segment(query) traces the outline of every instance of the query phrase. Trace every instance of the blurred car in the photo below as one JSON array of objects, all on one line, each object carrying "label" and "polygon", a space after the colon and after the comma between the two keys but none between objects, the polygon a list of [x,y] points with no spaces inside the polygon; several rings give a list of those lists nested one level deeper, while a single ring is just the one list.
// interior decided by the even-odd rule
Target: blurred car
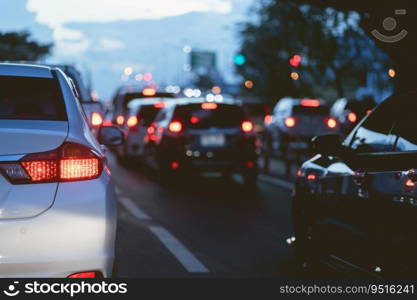
[{"label": "blurred car", "polygon": [[336,101],[331,108],[330,112],[331,116],[337,120],[340,125],[340,132],[342,137],[346,136],[365,116],[371,112],[376,105],[375,101],[371,99],[357,100],[350,100],[343,98]]},{"label": "blurred car", "polygon": [[120,145],[116,148],[116,154],[119,160],[123,160],[127,161],[131,159],[138,159],[142,158],[145,152],[145,148],[148,143],[147,137],[151,126],[156,116],[161,109],[165,107],[167,98],[150,98],[148,99],[137,99],[128,103],[128,113],[126,122],[120,126],[124,132],[126,141],[124,144]]},{"label": "blurred car", "polygon": [[283,158],[287,160],[292,153],[306,152],[310,147],[311,138],[318,135],[337,132],[339,125],[336,119],[330,116],[330,110],[322,101],[315,99],[305,99],[283,98],[276,105],[271,116],[265,116],[266,139],[265,143],[270,153],[280,153]]},{"label": "blurred car", "polygon": [[129,111],[128,106],[129,102],[137,99],[158,98],[175,98],[177,97],[175,93],[171,93],[159,91],[152,87],[125,86],[118,88],[112,100],[112,120],[113,124],[122,125],[127,119]]},{"label": "blurred car", "polygon": [[314,142],[317,155],[303,165],[298,174],[293,195],[293,217],[297,251],[302,259],[313,261],[324,260],[338,267],[360,270],[380,276],[415,276],[417,264],[417,237],[415,233],[415,218],[417,199],[417,135],[414,129],[417,116],[417,92],[391,97],[382,103],[370,114],[340,143],[338,135],[319,136]]},{"label": "blurred car", "polygon": [[[8,277],[76,277],[80,278],[110,276],[114,258],[114,249],[116,225],[116,196],[104,155],[99,143],[93,135],[74,96],[74,91],[67,78],[60,69],[30,65],[0,64],[0,139],[4,142],[0,143],[0,223],[3,242],[0,247],[0,275]],[[116,128],[102,127],[99,136],[101,144],[114,145],[122,141],[122,133]]]},{"label": "blurred car", "polygon": [[183,170],[201,172],[214,171],[226,174],[239,173],[243,176],[245,183],[251,186],[256,184],[258,171],[257,166],[257,147],[253,124],[248,118],[241,106],[232,101],[227,100],[220,103],[212,102],[207,102],[203,99],[181,99],[170,102],[158,113],[149,135],[150,145],[146,155],[151,166],[167,171],[177,172]]}]

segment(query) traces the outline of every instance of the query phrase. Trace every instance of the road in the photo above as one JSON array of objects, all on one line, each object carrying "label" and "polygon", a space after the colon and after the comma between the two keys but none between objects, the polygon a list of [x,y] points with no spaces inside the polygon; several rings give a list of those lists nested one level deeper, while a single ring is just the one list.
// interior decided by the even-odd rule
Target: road
[{"label": "road", "polygon": [[168,180],[161,180],[143,167],[133,164],[127,168],[118,164],[110,153],[109,160],[119,199],[119,212],[115,275],[119,277],[163,278],[212,277],[228,277],[232,278],[253,277],[273,277],[280,276],[291,277],[299,275],[295,263],[293,249],[286,244],[286,239],[291,235],[290,206],[291,183],[270,176],[262,175],[259,181],[257,193],[245,189],[239,178],[226,179],[221,177],[207,176],[195,176],[191,178],[176,176]]}]

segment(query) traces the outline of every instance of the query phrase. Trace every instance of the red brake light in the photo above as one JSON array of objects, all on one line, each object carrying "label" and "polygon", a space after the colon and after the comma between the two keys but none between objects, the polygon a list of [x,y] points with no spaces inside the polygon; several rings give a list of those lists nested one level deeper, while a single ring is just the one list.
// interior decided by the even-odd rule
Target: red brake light
[{"label": "red brake light", "polygon": [[69,276],[67,277],[69,278],[99,278],[101,277],[99,273],[100,272],[91,271],[93,272],[82,272],[73,274]]},{"label": "red brake light", "polygon": [[91,124],[94,126],[101,126],[103,123],[104,119],[101,114],[97,112],[93,112],[91,116]]},{"label": "red brake light", "polygon": [[180,133],[182,130],[182,126],[181,122],[177,121],[172,121],[169,125],[169,131],[173,133]]},{"label": "red brake light", "polygon": [[55,150],[47,152],[26,155],[22,160],[18,162],[0,165],[0,168],[11,182],[16,184],[35,183],[73,181],[94,179],[100,176],[103,168],[102,159],[91,150],[83,145],[70,142],[66,142],[62,146]]},{"label": "red brake light", "polygon": [[174,170],[179,168],[180,164],[179,166],[179,162],[175,161],[174,160],[171,164],[171,169],[175,169]]},{"label": "red brake light", "polygon": [[331,129],[333,129],[337,127],[337,121],[333,118],[328,118],[326,121],[327,126]]},{"label": "red brake light", "polygon": [[166,104],[163,102],[158,102],[153,105],[155,108],[160,108],[158,109],[165,108]]},{"label": "red brake light", "polygon": [[315,99],[303,99],[300,104],[303,106],[308,107],[319,107],[320,105],[320,101]]},{"label": "red brake light", "polygon": [[312,180],[316,180],[316,175],[314,174],[310,174],[307,176],[307,180],[314,181]]},{"label": "red brake light", "polygon": [[116,119],[116,121],[117,125],[122,126],[124,123],[125,119],[123,115],[118,115]]},{"label": "red brake light", "polygon": [[264,124],[268,124],[267,125],[271,124],[272,120],[272,115],[266,115],[264,118]]},{"label": "red brake light", "polygon": [[357,117],[356,113],[352,112],[349,112],[347,118],[349,122],[354,123],[357,121]]},{"label": "red brake light", "polygon": [[212,110],[217,109],[218,106],[217,103],[211,102],[206,102],[201,104],[201,108],[207,110]]},{"label": "red brake light", "polygon": [[200,121],[198,117],[194,116],[193,115],[190,119],[190,121],[192,124],[196,124],[200,122],[198,121]]},{"label": "red brake light", "polygon": [[243,121],[241,127],[244,132],[252,132],[254,128],[254,126],[252,122],[250,121]]},{"label": "red brake light", "polygon": [[295,127],[296,123],[296,119],[293,117],[287,117],[284,122],[286,126],[286,127],[291,128]]},{"label": "red brake light", "polygon": [[132,116],[127,120],[127,124],[129,128],[135,127],[138,123],[138,118],[136,116]]}]

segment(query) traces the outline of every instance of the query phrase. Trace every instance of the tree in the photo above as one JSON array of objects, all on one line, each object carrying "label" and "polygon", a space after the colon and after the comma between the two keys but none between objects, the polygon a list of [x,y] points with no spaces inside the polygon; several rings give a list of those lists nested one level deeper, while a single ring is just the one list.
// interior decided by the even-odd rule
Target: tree
[{"label": "tree", "polygon": [[[366,77],[366,73],[388,65],[389,59],[368,37],[359,26],[360,18],[359,14],[347,11],[343,12],[336,10],[288,1],[280,1],[264,0],[255,11],[257,16],[256,20],[242,25],[241,30],[242,42],[240,51],[247,57],[247,63],[236,70],[246,79],[252,79],[255,83],[254,92],[267,99],[275,101],[283,96],[332,98],[341,97],[354,94],[355,90],[349,87],[363,85]],[[295,54],[302,56],[302,64],[298,67],[294,67],[289,64],[289,58]],[[290,77],[290,72],[298,72],[296,79]]]},{"label": "tree", "polygon": [[1,33],[0,31],[0,60],[7,61],[35,61],[39,60],[43,58],[49,54],[52,48],[52,44],[40,44],[32,40],[28,32],[15,32]]}]

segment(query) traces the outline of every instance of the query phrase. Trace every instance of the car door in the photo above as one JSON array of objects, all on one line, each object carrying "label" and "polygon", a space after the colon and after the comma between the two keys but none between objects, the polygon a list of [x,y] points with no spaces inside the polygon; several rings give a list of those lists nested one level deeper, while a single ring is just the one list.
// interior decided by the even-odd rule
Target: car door
[{"label": "car door", "polygon": [[349,154],[338,158],[328,158],[325,174],[320,181],[321,195],[320,199],[323,210],[321,221],[323,237],[331,255],[354,263],[366,268],[372,268],[380,262],[384,254],[380,251],[375,251],[383,240],[384,231],[380,228],[385,225],[384,221],[387,201],[395,188],[392,181],[394,177],[393,173],[396,167],[393,160],[392,149],[395,139],[392,133],[393,126],[397,123],[402,100],[394,97],[385,101],[369,116],[360,123],[344,141],[344,145],[350,148]]}]

